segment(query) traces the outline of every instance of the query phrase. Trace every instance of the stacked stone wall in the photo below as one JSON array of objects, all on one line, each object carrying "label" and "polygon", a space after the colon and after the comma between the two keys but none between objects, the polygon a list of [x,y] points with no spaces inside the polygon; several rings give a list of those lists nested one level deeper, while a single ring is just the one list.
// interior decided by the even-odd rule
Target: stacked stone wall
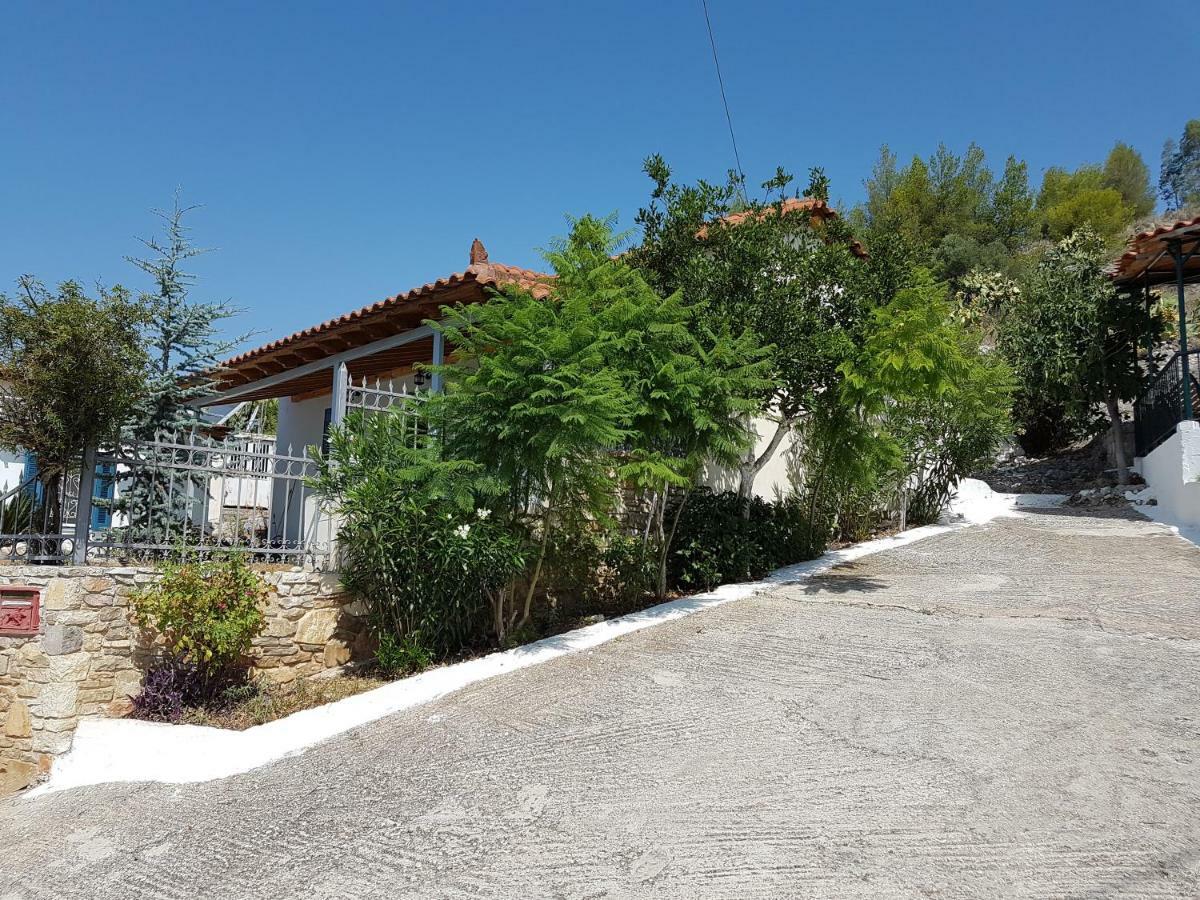
[{"label": "stacked stone wall", "polygon": [[[129,599],[133,592],[160,577],[153,568],[8,566],[0,568],[0,585],[30,585],[40,590],[39,630],[33,635],[0,635],[0,794],[23,787],[48,772],[54,757],[67,752],[81,716],[124,716],[155,653],[147,638],[131,621]],[[256,674],[278,685],[315,675],[371,654],[363,607],[345,593],[336,574],[291,569],[260,573],[270,588],[264,633],[254,641],[252,660]]]}]

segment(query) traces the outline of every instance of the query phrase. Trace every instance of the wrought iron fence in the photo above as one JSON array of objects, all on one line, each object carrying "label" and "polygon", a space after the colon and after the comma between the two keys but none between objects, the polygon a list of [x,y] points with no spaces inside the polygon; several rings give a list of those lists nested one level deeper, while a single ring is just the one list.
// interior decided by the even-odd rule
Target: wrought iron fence
[{"label": "wrought iron fence", "polygon": [[[278,447],[275,436],[240,433],[220,438],[199,430],[143,442],[129,441],[85,454],[84,460],[62,473],[37,473],[0,495],[0,560],[36,563],[135,562],[210,556],[226,552],[244,553],[256,560],[328,568],[335,564],[336,513],[325,506],[310,485],[319,468],[317,458],[309,448]],[[418,406],[425,396],[390,380],[348,382],[343,413],[362,413],[348,421],[364,423],[369,416],[386,412],[399,417],[401,439],[414,441],[427,427]]]},{"label": "wrought iron fence", "polygon": [[308,483],[317,473],[317,461],[307,449],[280,451],[272,435],[237,434],[221,439],[195,432],[144,442],[127,442],[88,454],[72,477],[33,476],[0,497],[0,559],[39,563],[130,562],[205,557],[225,552],[243,553],[258,561],[310,565],[321,569],[332,565],[337,522]]},{"label": "wrought iron fence", "polygon": [[230,551],[246,553],[262,561],[328,566],[335,535],[334,521],[308,483],[317,473],[317,463],[305,446],[297,453],[290,447],[281,453],[272,435],[233,435],[221,440],[195,432],[142,443],[127,443],[96,453],[96,472],[112,489],[102,489],[92,506],[102,511],[89,530],[87,559],[140,559],[184,555],[208,555]]},{"label": "wrought iron fence", "polygon": [[1177,352],[1153,377],[1134,404],[1135,422],[1135,454],[1144,457],[1173,434],[1178,423],[1185,419],[1184,393],[1185,389],[1191,392],[1193,416],[1200,412],[1200,382],[1196,368],[1200,365],[1200,349],[1188,350],[1189,370],[1186,386],[1183,371],[1182,356]]},{"label": "wrought iron fence", "polygon": [[75,522],[78,514],[79,471],[72,472],[41,472],[25,476],[12,488],[0,495],[0,560],[15,562],[56,564],[72,559],[76,542]]}]

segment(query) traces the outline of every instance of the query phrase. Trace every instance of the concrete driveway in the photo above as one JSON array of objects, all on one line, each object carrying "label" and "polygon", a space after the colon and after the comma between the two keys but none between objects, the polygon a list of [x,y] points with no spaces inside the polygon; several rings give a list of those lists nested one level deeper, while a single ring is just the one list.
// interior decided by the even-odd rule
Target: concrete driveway
[{"label": "concrete driveway", "polygon": [[0,803],[0,898],[660,897],[1196,897],[1200,889],[1200,552],[1146,520],[1045,512],[953,532],[860,561],[824,576],[615,640],[597,649],[495,679],[242,776],[193,786],[107,786]]}]

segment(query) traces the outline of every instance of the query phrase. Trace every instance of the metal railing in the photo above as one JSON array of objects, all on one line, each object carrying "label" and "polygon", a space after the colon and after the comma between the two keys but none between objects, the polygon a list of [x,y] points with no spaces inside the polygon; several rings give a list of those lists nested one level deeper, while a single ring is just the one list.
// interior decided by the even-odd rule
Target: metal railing
[{"label": "metal railing", "polygon": [[1171,436],[1179,423],[1185,419],[1185,390],[1190,390],[1193,410],[1200,410],[1200,381],[1197,376],[1200,365],[1200,349],[1188,350],[1189,372],[1185,386],[1183,359],[1177,351],[1152,378],[1134,404],[1135,438],[1135,452],[1137,456],[1145,456]]},{"label": "metal railing", "polygon": [[[274,435],[237,433],[219,439],[200,429],[185,434],[161,435],[155,441],[127,441],[87,453],[64,474],[37,473],[0,495],[0,561],[55,564],[150,562],[237,552],[259,561],[329,568],[335,565],[337,518],[310,486],[318,471],[318,459],[308,447],[279,447]],[[418,406],[426,397],[398,382],[363,379],[347,383],[343,407],[351,422],[365,423],[373,415],[386,412],[399,418],[400,439],[415,444],[427,426]]]},{"label": "metal railing", "polygon": [[333,562],[336,521],[309,484],[317,472],[317,460],[305,449],[280,451],[273,436],[237,434],[221,439],[195,432],[142,442],[128,442],[87,453],[72,477],[34,476],[0,497],[0,560],[36,563],[119,563],[207,557],[226,552],[242,553],[257,561],[328,568]]},{"label": "metal railing", "polygon": [[71,559],[75,545],[75,523],[78,513],[79,470],[73,473],[40,473],[23,478],[12,488],[0,495],[0,560],[41,564],[57,564]]},{"label": "metal railing", "polygon": [[410,390],[403,382],[398,387],[394,381],[378,379],[369,382],[364,376],[356,382],[350,380],[346,396],[346,414],[349,418],[355,412],[363,414],[358,418],[360,428],[366,425],[367,416],[385,412],[399,417],[399,431],[404,442],[415,444],[419,435],[428,427],[419,405],[427,399],[424,393]]}]

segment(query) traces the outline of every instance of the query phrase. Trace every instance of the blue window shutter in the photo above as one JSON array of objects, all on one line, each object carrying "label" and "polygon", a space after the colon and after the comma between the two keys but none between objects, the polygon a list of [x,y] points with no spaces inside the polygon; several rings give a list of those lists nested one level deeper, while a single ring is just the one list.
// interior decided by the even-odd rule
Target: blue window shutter
[{"label": "blue window shutter", "polygon": [[[111,463],[104,463],[97,466],[93,492],[93,500],[112,501],[114,497],[115,481],[115,465]],[[92,508],[91,528],[95,530],[102,530],[110,527],[112,519],[112,509],[108,503],[94,504]]]},{"label": "blue window shutter", "polygon": [[38,467],[36,459],[33,454],[27,452],[25,455],[24,464],[22,475],[22,483],[32,482],[25,488],[25,492],[33,496],[35,500],[40,500],[42,488],[41,483],[32,479],[36,479],[38,472]]}]

